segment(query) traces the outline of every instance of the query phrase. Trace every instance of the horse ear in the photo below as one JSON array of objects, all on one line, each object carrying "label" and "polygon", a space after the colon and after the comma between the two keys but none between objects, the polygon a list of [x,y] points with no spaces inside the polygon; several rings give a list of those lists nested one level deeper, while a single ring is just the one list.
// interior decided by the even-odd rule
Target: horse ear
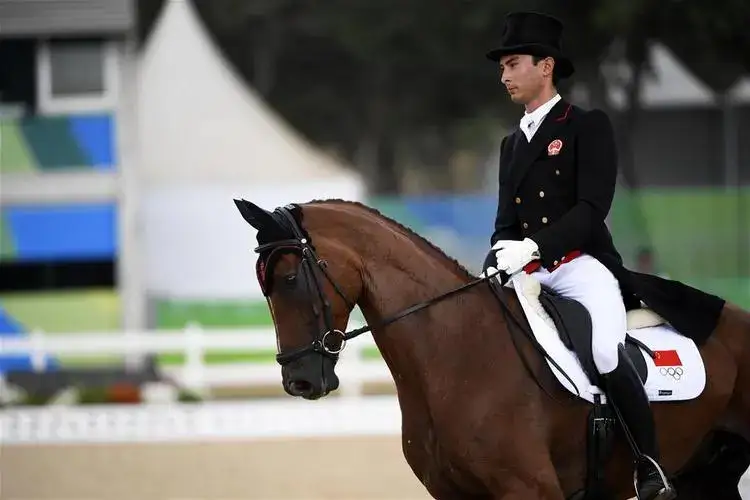
[{"label": "horse ear", "polygon": [[258,231],[265,227],[276,224],[271,214],[262,208],[246,200],[242,199],[243,200],[234,199],[234,202],[243,218],[247,222]]}]

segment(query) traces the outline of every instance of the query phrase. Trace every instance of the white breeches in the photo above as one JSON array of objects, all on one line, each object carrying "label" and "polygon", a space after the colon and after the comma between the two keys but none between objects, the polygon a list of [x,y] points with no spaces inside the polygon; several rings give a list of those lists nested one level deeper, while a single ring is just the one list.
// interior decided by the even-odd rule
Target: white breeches
[{"label": "white breeches", "polygon": [[592,324],[592,348],[594,361],[600,373],[605,374],[614,370],[618,364],[618,345],[625,342],[627,326],[626,312],[618,282],[610,271],[602,264],[591,256],[584,254],[560,266],[551,273],[542,268],[532,274],[541,284],[550,288],[564,297],[579,301],[590,313]]}]

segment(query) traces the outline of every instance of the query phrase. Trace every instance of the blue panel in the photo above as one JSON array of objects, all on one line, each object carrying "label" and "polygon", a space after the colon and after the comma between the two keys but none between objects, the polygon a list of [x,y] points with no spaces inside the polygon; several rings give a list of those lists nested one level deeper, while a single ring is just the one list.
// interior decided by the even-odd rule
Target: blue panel
[{"label": "blue panel", "polygon": [[445,197],[423,197],[413,198],[407,197],[403,200],[411,213],[417,216],[421,224],[429,226],[438,226],[453,227],[453,221],[452,212],[450,204]]},{"label": "blue panel", "polygon": [[4,207],[9,227],[16,243],[16,260],[74,260],[86,258],[114,258],[116,251],[116,209],[114,204],[92,204],[90,205],[49,205],[14,207]]},{"label": "blue panel", "polygon": [[384,206],[388,208],[387,212],[395,215],[398,220],[405,222],[417,232],[474,271],[479,272],[490,245],[490,237],[494,230],[494,223],[497,207],[497,195],[485,193],[472,193],[464,195],[451,195],[403,196],[392,198],[376,198],[371,201],[377,206]]},{"label": "blue panel", "polygon": [[[25,372],[32,371],[33,369],[30,356],[26,355],[9,355],[7,356],[0,356],[0,373],[7,373],[12,371],[21,372]],[[47,366],[45,371],[54,371],[58,370],[60,366],[59,361],[49,356],[45,356]]]},{"label": "blue panel", "polygon": [[470,195],[466,196],[443,196],[404,198],[405,203],[411,213],[417,217],[424,226],[439,226],[448,228],[465,237],[479,238],[486,237],[488,241],[493,230],[494,220],[497,207],[496,201],[492,196],[478,195]]},{"label": "blue panel", "polygon": [[[31,357],[20,353],[15,355],[0,355],[0,373],[6,373],[10,371],[28,371],[32,370]],[[3,337],[8,338],[19,337],[24,336],[23,327],[9,315],[1,305],[0,308],[0,342]],[[47,357],[48,370],[54,370],[59,368],[59,362],[52,357]]]},{"label": "blue panel", "polygon": [[486,238],[488,246],[490,237],[494,229],[494,224],[497,208],[497,199],[493,196],[474,196],[472,197],[464,197],[456,199],[454,203],[456,218],[459,222],[461,234],[471,237],[482,238]]},{"label": "blue panel", "polygon": [[85,152],[89,159],[88,164],[99,170],[114,170],[114,132],[112,124],[112,118],[108,115],[83,115],[81,116],[72,116],[68,117],[71,131],[75,138],[81,150]]},{"label": "blue panel", "polygon": [[7,311],[0,305],[0,337],[5,336],[13,336],[20,335],[24,330],[23,326],[7,313]]}]

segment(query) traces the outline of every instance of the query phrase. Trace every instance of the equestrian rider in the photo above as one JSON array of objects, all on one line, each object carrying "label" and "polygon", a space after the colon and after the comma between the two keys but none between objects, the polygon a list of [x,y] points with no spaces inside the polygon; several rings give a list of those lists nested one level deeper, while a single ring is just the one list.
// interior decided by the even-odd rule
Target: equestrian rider
[{"label": "equestrian rider", "polygon": [[590,313],[592,324],[592,346],[594,361],[605,382],[607,395],[621,413],[643,456],[636,466],[638,498],[642,500],[665,500],[674,497],[674,491],[661,471],[653,416],[642,382],[624,351],[626,332],[626,308],[620,283],[612,270],[622,263],[605,222],[614,196],[617,172],[617,155],[613,131],[608,115],[597,109],[586,111],[567,102],[556,91],[557,79],[569,77],[574,71],[573,63],[561,51],[562,23],[553,17],[534,12],[518,12],[507,15],[501,46],[487,53],[487,57],[499,64],[502,82],[514,103],[525,105],[525,110],[517,129],[502,139],[499,175],[499,199],[491,249],[484,264],[486,273],[501,271],[512,274],[525,269],[542,284],[563,296],[581,302]]}]

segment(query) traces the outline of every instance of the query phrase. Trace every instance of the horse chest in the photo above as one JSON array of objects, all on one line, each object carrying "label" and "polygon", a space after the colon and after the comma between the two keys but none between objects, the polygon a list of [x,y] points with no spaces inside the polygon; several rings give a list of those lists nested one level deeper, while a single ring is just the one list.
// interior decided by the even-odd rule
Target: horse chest
[{"label": "horse chest", "polygon": [[403,441],[403,450],[405,458],[416,476],[420,481],[436,498],[451,497],[464,490],[460,485],[465,482],[460,472],[453,464],[445,448],[438,440],[433,427],[426,426],[409,433],[404,432]]},{"label": "horse chest", "polygon": [[405,458],[417,475],[419,476],[423,483],[440,468],[440,450],[432,427],[426,427],[409,433],[404,433],[403,444],[403,450]]}]

